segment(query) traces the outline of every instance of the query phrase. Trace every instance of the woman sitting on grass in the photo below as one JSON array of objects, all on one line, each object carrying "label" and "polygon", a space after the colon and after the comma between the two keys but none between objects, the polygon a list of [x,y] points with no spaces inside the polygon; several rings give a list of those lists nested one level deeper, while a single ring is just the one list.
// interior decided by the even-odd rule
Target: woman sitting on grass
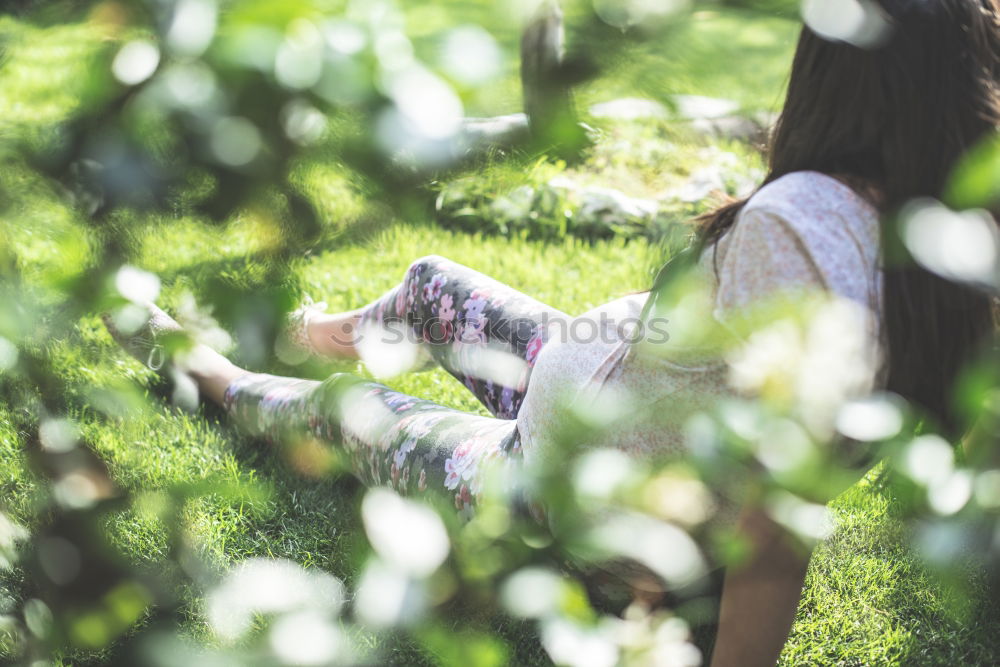
[{"label": "woman sitting on grass", "polygon": [[[988,298],[902,260],[894,225],[880,226],[913,198],[942,197],[950,172],[961,155],[996,130],[1000,113],[1000,20],[995,0],[880,0],[883,37],[863,48],[803,29],[792,69],[786,104],[771,140],[769,174],[755,195],[705,216],[696,245],[700,258],[696,267],[712,287],[715,319],[722,324],[776,293],[820,290],[862,305],[870,315],[870,340],[882,363],[871,368],[869,388],[888,389],[915,403],[952,436],[959,428],[951,396],[957,376],[993,331]],[[644,413],[675,412],[681,403],[694,409],[729,393],[725,363],[698,359],[661,337],[656,355],[644,353],[607,326],[641,316],[648,295],[628,296],[574,319],[454,261],[427,256],[412,264],[402,282],[379,300],[356,311],[328,315],[308,306],[293,317],[290,337],[315,356],[345,359],[402,354],[408,347],[391,348],[388,333],[401,324],[416,343],[416,359],[438,363],[467,386],[495,417],[467,414],[340,373],[323,382],[251,373],[201,345],[186,363],[201,391],[252,433],[279,440],[305,434],[341,450],[359,478],[371,485],[387,484],[405,494],[444,494],[462,512],[471,511],[481,490],[486,461],[522,461],[529,467],[550,448],[572,397],[576,406],[623,400]],[[789,547],[764,513],[747,508],[738,523],[757,549],[745,565],[727,574],[715,665],[773,665],[787,635],[801,590],[807,559]],[[681,417],[673,424],[637,418],[597,438],[596,444],[659,459],[684,456]],[[148,326],[133,335],[114,335],[144,362],[159,336],[180,326],[153,306]],[[573,329],[611,334],[574,341]]]}]

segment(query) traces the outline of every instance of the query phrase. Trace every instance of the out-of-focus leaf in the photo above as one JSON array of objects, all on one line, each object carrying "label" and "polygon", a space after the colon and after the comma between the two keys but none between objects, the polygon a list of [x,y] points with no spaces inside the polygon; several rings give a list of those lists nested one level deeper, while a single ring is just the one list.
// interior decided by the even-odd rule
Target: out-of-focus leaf
[{"label": "out-of-focus leaf", "polygon": [[467,630],[448,630],[444,628],[435,628],[421,633],[421,641],[442,665],[450,667],[465,667],[471,665],[486,667],[499,667],[508,664],[509,648],[500,638],[481,633],[472,632]]},{"label": "out-of-focus leaf", "polygon": [[954,210],[963,210],[973,208],[990,208],[1000,200],[1000,137],[992,136],[982,141],[979,145],[962,158],[954,170],[946,190],[945,201]]}]

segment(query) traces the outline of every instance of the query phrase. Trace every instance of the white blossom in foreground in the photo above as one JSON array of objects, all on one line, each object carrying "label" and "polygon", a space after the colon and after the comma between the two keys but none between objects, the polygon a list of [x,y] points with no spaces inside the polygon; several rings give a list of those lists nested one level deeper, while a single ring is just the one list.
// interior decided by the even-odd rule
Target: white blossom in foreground
[{"label": "white blossom in foreground", "polygon": [[405,499],[386,489],[373,489],[367,493],[362,505],[362,516],[366,532],[372,545],[381,558],[390,566],[406,574],[416,577],[426,577],[433,573],[446,559],[450,550],[450,542],[444,525],[439,516],[429,507],[420,503]]},{"label": "white blossom in foreground", "polygon": [[872,315],[867,309],[853,301],[834,297],[823,301],[815,308],[803,302],[805,317],[791,313],[756,329],[744,343],[729,354],[730,384],[740,392],[756,396],[787,409],[814,435],[825,439],[832,435],[839,411],[848,401],[866,396],[873,390],[879,356],[874,337]]},{"label": "white blossom in foreground", "polygon": [[219,637],[231,641],[236,640],[250,630],[256,615],[310,612],[329,619],[337,616],[344,601],[344,587],[338,579],[327,573],[306,569],[294,562],[283,559],[257,559],[248,560],[233,569],[206,598],[206,614],[210,625]]}]

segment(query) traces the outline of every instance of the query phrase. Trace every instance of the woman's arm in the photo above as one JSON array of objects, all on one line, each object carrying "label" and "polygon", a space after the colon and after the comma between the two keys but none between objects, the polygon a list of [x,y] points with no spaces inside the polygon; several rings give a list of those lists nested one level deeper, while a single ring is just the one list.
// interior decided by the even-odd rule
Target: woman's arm
[{"label": "woman's arm", "polygon": [[741,513],[736,530],[752,545],[751,555],[745,563],[731,567],[725,577],[722,596],[719,629],[711,663],[712,667],[771,667],[775,664],[786,641],[798,606],[810,555],[761,509],[748,507]]}]

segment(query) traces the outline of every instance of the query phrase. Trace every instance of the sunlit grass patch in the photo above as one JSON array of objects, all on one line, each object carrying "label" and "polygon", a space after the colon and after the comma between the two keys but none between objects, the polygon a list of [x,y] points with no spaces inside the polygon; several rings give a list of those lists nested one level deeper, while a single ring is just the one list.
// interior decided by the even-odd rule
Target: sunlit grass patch
[{"label": "sunlit grass patch", "polygon": [[84,67],[101,46],[101,36],[92,25],[84,24],[72,24],[50,27],[34,27],[8,16],[0,16],[0,45],[3,49],[0,71],[0,86],[5,92],[0,98],[0,137],[20,128],[40,128],[62,120],[76,108],[86,90],[87,80]]},{"label": "sunlit grass patch", "polygon": [[956,568],[962,575],[945,580],[922,563],[893,507],[893,499],[871,482],[878,478],[875,472],[834,502],[839,527],[832,537],[820,546],[812,561],[797,619],[780,665],[846,664],[925,665],[992,665],[1000,648],[997,638],[998,608],[995,600],[989,599],[982,574],[973,563]]}]

